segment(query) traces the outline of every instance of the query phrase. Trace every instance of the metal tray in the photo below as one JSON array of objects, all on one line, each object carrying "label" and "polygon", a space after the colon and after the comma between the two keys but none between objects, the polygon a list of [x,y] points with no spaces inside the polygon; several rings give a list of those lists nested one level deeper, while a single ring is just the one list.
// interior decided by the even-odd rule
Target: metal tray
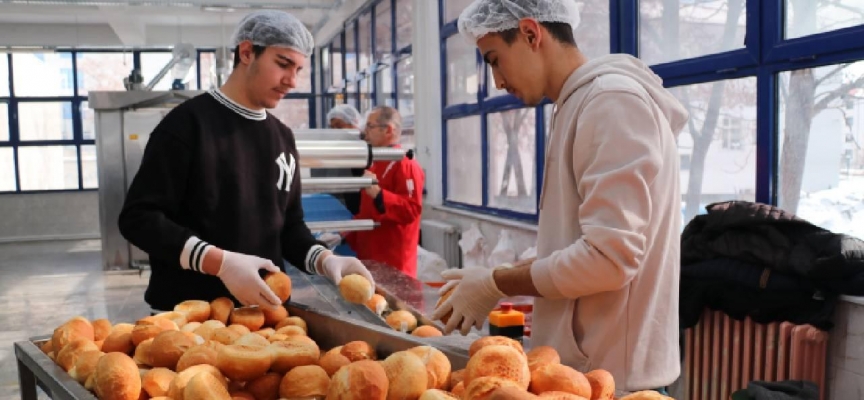
[{"label": "metal tray", "polygon": [[[416,346],[431,345],[442,351],[450,360],[453,370],[463,369],[469,360],[467,350],[448,346],[442,346],[434,341],[427,340],[398,332],[391,329],[361,321],[340,319],[339,315],[315,310],[300,304],[290,303],[286,306],[290,315],[298,316],[307,322],[309,337],[317,342],[322,351],[356,340],[366,341],[375,348],[380,360],[396,351],[406,350]],[[19,375],[19,381],[22,400],[37,400],[37,384],[53,399],[64,400],[97,400],[95,396],[85,389],[38,348],[51,336],[41,336],[14,343]]]}]

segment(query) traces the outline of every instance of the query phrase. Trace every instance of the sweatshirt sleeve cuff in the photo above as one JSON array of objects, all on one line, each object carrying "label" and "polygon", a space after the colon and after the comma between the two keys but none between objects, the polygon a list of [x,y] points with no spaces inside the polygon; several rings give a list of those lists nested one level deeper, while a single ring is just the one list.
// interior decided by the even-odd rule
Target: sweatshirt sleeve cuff
[{"label": "sweatshirt sleeve cuff", "polygon": [[554,266],[554,258],[557,253],[554,253],[546,258],[535,261],[531,267],[531,277],[535,287],[542,297],[551,299],[562,298],[564,297],[560,290],[555,285],[555,281],[553,272]]},{"label": "sweatshirt sleeve cuff", "polygon": [[200,239],[195,236],[191,236],[185,243],[180,256],[180,264],[183,269],[196,271],[197,272],[202,272],[201,268],[207,252],[211,250],[214,246]]},{"label": "sweatshirt sleeve cuff", "polygon": [[318,274],[318,271],[316,269],[317,262],[322,253],[328,249],[321,245],[317,244],[312,246],[307,253],[305,260],[305,267],[307,271],[312,274]]}]

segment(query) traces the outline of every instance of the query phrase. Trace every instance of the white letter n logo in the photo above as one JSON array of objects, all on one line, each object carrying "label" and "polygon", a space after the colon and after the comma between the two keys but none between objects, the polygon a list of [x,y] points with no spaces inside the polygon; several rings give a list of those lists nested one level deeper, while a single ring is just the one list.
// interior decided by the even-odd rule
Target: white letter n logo
[{"label": "white letter n logo", "polygon": [[289,192],[293,181],[295,169],[295,160],[292,154],[288,155],[290,162],[286,159],[284,152],[275,160],[280,170],[279,178],[276,184],[277,188]]}]

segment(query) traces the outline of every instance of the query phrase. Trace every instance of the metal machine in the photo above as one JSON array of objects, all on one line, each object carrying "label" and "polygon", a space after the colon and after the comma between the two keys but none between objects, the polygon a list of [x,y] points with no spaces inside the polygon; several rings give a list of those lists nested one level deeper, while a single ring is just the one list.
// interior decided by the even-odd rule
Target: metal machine
[{"label": "metal machine", "polygon": [[[145,146],[153,129],[173,107],[201,93],[200,91],[153,91],[135,90],[123,92],[89,92],[89,106],[95,110],[95,129],[99,178],[100,224],[104,270],[124,270],[145,268],[150,263],[147,254],[126,241],[120,233],[117,221],[124,202],[126,193],[139,167]],[[300,156],[300,166],[306,168],[366,168],[374,161],[399,160],[405,156],[405,150],[389,148],[373,148],[359,139],[359,131],[319,130],[296,130],[298,152]],[[369,178],[303,178],[303,193],[331,193],[355,191],[377,183]],[[347,220],[309,223],[309,227],[313,232],[336,231],[350,231],[374,229],[376,225],[372,220]]]}]

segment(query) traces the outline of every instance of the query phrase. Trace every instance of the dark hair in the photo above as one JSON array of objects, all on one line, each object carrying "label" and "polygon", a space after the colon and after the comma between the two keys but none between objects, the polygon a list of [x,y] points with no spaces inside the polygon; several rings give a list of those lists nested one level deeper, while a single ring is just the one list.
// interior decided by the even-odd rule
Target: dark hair
[{"label": "dark hair", "polygon": [[[576,46],[573,30],[570,24],[559,22],[541,22],[540,25],[546,29],[551,35],[554,38],[558,41],[566,45]],[[518,33],[518,28],[512,28],[514,29],[505,30],[498,33],[505,42],[509,45],[515,41]]]},{"label": "dark hair", "polygon": [[[239,45],[234,48],[234,62],[233,67],[235,68],[240,64]],[[253,52],[256,57],[260,56],[265,50],[266,48],[265,46],[253,45],[252,50],[253,48]]]}]

